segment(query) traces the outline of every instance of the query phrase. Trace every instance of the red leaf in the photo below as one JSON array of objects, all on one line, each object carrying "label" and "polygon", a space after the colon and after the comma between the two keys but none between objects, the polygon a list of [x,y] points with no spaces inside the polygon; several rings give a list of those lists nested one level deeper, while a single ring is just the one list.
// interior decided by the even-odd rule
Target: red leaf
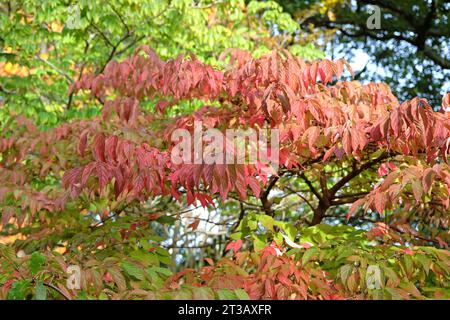
[{"label": "red leaf", "polygon": [[231,242],[226,246],[225,251],[233,250],[234,252],[234,254],[236,254],[242,246],[243,243],[241,239]]},{"label": "red leaf", "polygon": [[434,173],[433,169],[429,168],[427,169],[426,169],[423,175],[422,181],[424,192],[427,193],[430,189],[433,180],[434,174]]},{"label": "red leaf", "polygon": [[84,157],[87,144],[87,142],[88,130],[84,130],[81,134],[78,146],[78,151],[81,156]]},{"label": "red leaf", "polygon": [[377,171],[379,176],[386,176],[389,172],[389,171],[387,163],[382,163],[384,164],[381,164]]},{"label": "red leaf", "polygon": [[118,137],[114,135],[109,137],[108,137],[105,142],[105,149],[106,153],[108,156],[109,160],[114,161],[116,160],[117,156],[117,150],[116,150],[118,142]]},{"label": "red leaf", "polygon": [[105,138],[103,134],[98,134],[94,139],[93,143],[92,148],[93,155],[95,160],[98,161],[105,162]]},{"label": "red leaf", "polygon": [[349,217],[352,217],[355,211],[364,203],[365,199],[363,198],[361,199],[359,199],[353,203],[351,207],[348,212],[347,216],[347,220],[351,218]]},{"label": "red leaf", "polygon": [[63,177],[62,180],[62,184],[64,188],[69,188],[67,187],[72,186],[79,181],[81,173],[82,173],[83,169],[82,167],[77,167],[79,168],[74,168],[69,170],[65,172]]},{"label": "red leaf", "polygon": [[194,219],[196,220],[192,223],[188,225],[188,229],[189,228],[193,229],[191,230],[194,231],[198,228],[200,221],[199,219]]},{"label": "red leaf", "polygon": [[249,177],[248,179],[249,185],[253,192],[255,196],[255,197],[259,198],[261,190],[260,184],[259,183],[256,178],[252,177]]},{"label": "red leaf", "polygon": [[326,151],[323,157],[323,162],[326,162],[328,158],[332,156],[332,154],[334,154],[336,148],[334,145],[333,147]]}]

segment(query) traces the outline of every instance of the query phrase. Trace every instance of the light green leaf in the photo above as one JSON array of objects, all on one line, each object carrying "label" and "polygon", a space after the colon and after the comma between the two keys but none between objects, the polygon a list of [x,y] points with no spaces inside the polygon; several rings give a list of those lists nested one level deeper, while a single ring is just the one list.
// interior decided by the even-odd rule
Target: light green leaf
[{"label": "light green leaf", "polygon": [[139,267],[135,265],[128,262],[123,262],[121,265],[123,270],[130,276],[139,280],[144,280],[145,277],[142,269]]},{"label": "light green leaf", "polygon": [[250,299],[246,291],[242,289],[235,289],[234,292],[236,295],[236,297],[240,300],[250,300]]},{"label": "light green leaf", "polygon": [[303,255],[302,258],[302,264],[304,267],[317,252],[317,247],[310,247],[312,248],[307,249]]},{"label": "light green leaf", "polygon": [[30,270],[32,274],[32,275],[36,275],[41,269],[45,262],[45,257],[41,254],[38,252],[34,252],[31,256],[31,258],[29,264]]},{"label": "light green leaf", "polygon": [[235,300],[236,298],[236,296],[234,292],[228,289],[221,289],[217,291],[218,296],[219,300]]},{"label": "light green leaf", "polygon": [[37,281],[35,287],[35,299],[38,300],[47,300],[47,291],[42,281]]}]

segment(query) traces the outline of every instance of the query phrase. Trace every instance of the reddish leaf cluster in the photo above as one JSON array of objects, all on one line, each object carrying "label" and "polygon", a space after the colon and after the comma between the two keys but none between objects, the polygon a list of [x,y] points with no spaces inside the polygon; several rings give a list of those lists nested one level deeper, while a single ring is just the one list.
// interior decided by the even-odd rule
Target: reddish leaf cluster
[{"label": "reddish leaf cluster", "polygon": [[[256,59],[245,53],[233,50],[229,68],[223,72],[217,71],[193,58],[186,60],[182,57],[165,62],[161,60],[148,48],[142,48],[146,55],[137,54],[122,62],[111,62],[103,74],[93,77],[87,77],[76,84],[77,89],[88,89],[103,100],[112,90],[118,97],[105,103],[104,111],[113,105],[120,118],[126,121],[138,118],[138,102],[148,99],[161,99],[157,106],[168,105],[167,98],[172,99],[171,105],[182,99],[200,98],[206,100],[219,99],[223,108],[204,107],[192,115],[179,118],[168,127],[169,134],[174,128],[192,128],[193,120],[200,119],[210,127],[218,128],[249,127],[275,127],[281,130],[280,164],[287,169],[304,166],[312,159],[322,158],[325,162],[334,156],[339,159],[346,155],[360,160],[367,156],[366,152],[376,148],[386,150],[389,154],[414,155],[424,152],[427,156],[427,162],[431,163],[439,156],[446,160],[450,142],[450,125],[448,113],[436,112],[422,99],[415,98],[400,105],[385,84],[375,84],[361,85],[356,82],[339,82],[332,86],[327,85],[335,78],[339,79],[347,65],[342,59],[335,62],[325,60],[308,64],[286,52],[272,54]],[[247,186],[258,196],[260,191],[259,183],[267,181],[267,177],[252,165],[194,165],[174,166],[167,162],[168,158],[164,151],[152,150],[147,145],[137,146],[145,160],[145,164],[151,164],[150,157],[158,157],[154,171],[147,176],[126,176],[110,166],[90,165],[84,168],[88,173],[96,168],[100,190],[114,177],[118,185],[124,180],[131,181],[138,193],[146,186],[146,191],[154,191],[159,194],[164,192],[163,177],[170,177],[172,193],[178,197],[177,190],[181,186],[186,190],[189,204],[197,199],[206,204],[209,200],[202,195],[196,196],[203,188],[210,194],[219,193],[224,199],[230,191],[236,190],[241,197],[245,197]],[[93,148],[93,157],[96,162],[106,162],[97,150],[104,148],[102,144]],[[134,162],[134,168],[140,170],[147,166]],[[81,169],[73,169],[69,174],[76,173],[81,176]],[[124,153],[131,157],[132,151],[128,149]],[[152,188],[150,181],[161,187]],[[67,182],[72,183],[77,180],[66,178]],[[116,187],[116,191],[121,192],[124,187]],[[125,148],[125,144],[119,144],[118,149]],[[84,135],[82,145],[87,144]],[[170,143],[165,151],[170,151]],[[164,174],[166,168],[170,173]],[[100,140],[93,139],[98,144]]]},{"label": "reddish leaf cluster", "polygon": [[[196,287],[205,286],[214,290],[225,289],[238,289],[243,288],[251,299],[255,300],[266,299],[278,300],[289,299],[305,300],[328,299],[342,299],[343,297],[334,285],[329,274],[319,269],[311,268],[281,252],[280,248],[273,244],[264,249],[257,255],[250,256],[248,251],[236,253],[234,261],[226,258],[215,264],[210,259],[210,266],[203,267],[201,271],[197,273],[190,269],[185,269],[167,280],[166,287],[171,290],[179,288],[179,283],[182,278],[189,285]],[[252,265],[255,271],[248,275],[242,268],[244,264],[248,267]],[[239,242],[232,242],[233,251],[239,247]]]},{"label": "reddish leaf cluster", "polygon": [[[214,195],[219,193],[223,200],[233,191],[243,200],[250,193],[257,197],[263,197],[261,190],[271,176],[262,164],[172,164],[170,155],[175,144],[168,139],[173,129],[182,128],[192,131],[194,120],[201,120],[205,127],[223,130],[231,128],[277,128],[280,132],[279,172],[299,172],[315,162],[338,163],[348,158],[370,166],[377,151],[382,153],[378,160],[391,158],[387,165],[390,171],[383,183],[366,198],[356,203],[350,214],[361,204],[379,211],[405,201],[420,202],[423,195],[432,191],[433,201],[428,201],[427,205],[439,204],[440,212],[448,211],[449,177],[448,157],[450,142],[450,112],[435,111],[422,99],[417,98],[400,104],[385,84],[361,84],[355,81],[338,81],[348,65],[344,60],[332,61],[326,60],[307,63],[285,51],[277,52],[255,59],[245,52],[231,51],[230,65],[223,71],[216,70],[193,57],[164,61],[148,48],[144,47],[131,57],[121,62],[110,62],[102,75],[85,75],[71,90],[88,90],[100,101],[104,102],[102,122],[97,119],[75,121],[44,132],[37,130],[31,122],[17,119],[13,138],[3,138],[0,142],[2,157],[2,169],[0,180],[5,183],[0,195],[27,193],[28,200],[23,202],[24,209],[58,211],[67,200],[68,193],[52,190],[28,191],[33,175],[45,176],[51,174],[57,179],[64,170],[63,184],[74,198],[85,192],[92,197],[109,192],[111,186],[114,190],[114,198],[120,200],[144,199],[152,196],[170,194],[178,199],[181,194],[186,194],[188,204],[198,200],[204,205],[211,203]],[[160,115],[142,109],[144,102],[154,102],[155,110],[162,110],[181,101],[195,99],[205,100],[205,106],[192,114],[173,117]],[[412,184],[412,196],[400,197],[398,191],[408,184]],[[208,105],[208,101],[219,103],[219,108]],[[388,173],[384,164],[380,172],[384,175]],[[423,181],[424,185],[419,188],[417,181]],[[443,99],[444,108],[449,96]]]}]

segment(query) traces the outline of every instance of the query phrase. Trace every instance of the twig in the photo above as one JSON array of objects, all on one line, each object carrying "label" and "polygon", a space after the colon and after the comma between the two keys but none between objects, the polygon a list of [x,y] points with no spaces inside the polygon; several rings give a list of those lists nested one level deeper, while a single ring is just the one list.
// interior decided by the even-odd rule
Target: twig
[{"label": "twig", "polygon": [[302,179],[307,185],[311,191],[319,200],[320,202],[322,199],[322,197],[316,189],[312,184],[311,182],[306,176],[303,171],[299,173],[299,175]]},{"label": "twig", "polygon": [[302,195],[298,192],[294,190],[288,186],[285,187],[285,188],[290,191],[294,194],[298,196],[313,210],[315,209],[309,201]]},{"label": "twig", "polygon": [[35,55],[35,58],[42,62],[46,64],[61,75],[65,77],[68,81],[70,84],[74,83],[73,79],[65,72],[56,66],[52,63],[46,60],[41,58],[39,55]]},{"label": "twig", "polygon": [[73,300],[63,292],[57,287],[52,284],[44,282],[43,281],[43,285],[52,289],[56,291],[67,300]]},{"label": "twig", "polygon": [[279,180],[280,176],[272,176],[267,187],[264,191],[260,197],[261,202],[263,207],[263,209],[267,215],[271,216],[273,214],[273,210],[271,208],[271,204],[268,200],[268,195],[269,197],[270,192],[275,185],[278,180]]}]

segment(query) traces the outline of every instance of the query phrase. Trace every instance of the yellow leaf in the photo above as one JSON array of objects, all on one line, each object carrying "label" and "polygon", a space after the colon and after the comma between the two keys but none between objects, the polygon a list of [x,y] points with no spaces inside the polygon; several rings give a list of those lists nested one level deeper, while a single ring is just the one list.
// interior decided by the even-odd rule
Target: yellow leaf
[{"label": "yellow leaf", "polygon": [[11,62],[7,62],[4,67],[4,71],[8,74],[11,74],[13,70],[13,64]]},{"label": "yellow leaf", "polygon": [[58,33],[61,33],[63,28],[63,25],[61,24],[57,21],[50,23],[50,27],[51,31]]},{"label": "yellow leaf", "polygon": [[336,20],[336,16],[333,11],[329,10],[327,13],[327,15],[330,21],[334,21]]},{"label": "yellow leaf", "polygon": [[46,52],[44,53],[42,53],[39,55],[41,59],[46,60],[48,60],[49,56],[50,55]]}]

